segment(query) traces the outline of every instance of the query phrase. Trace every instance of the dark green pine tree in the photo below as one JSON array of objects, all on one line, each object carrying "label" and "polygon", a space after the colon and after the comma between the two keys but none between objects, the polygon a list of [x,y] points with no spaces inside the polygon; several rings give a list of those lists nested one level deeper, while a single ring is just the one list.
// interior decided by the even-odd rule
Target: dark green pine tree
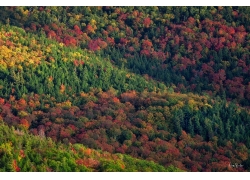
[{"label": "dark green pine tree", "polygon": [[191,134],[191,136],[194,136],[194,127],[193,123],[191,119],[188,120],[187,132]]},{"label": "dark green pine tree", "polygon": [[205,135],[205,139],[209,141],[211,140],[214,135],[212,127],[212,124],[210,123],[212,123],[210,119],[206,118],[205,117],[204,123],[204,127],[206,134]]},{"label": "dark green pine tree", "polygon": [[197,134],[201,135],[202,133],[202,127],[201,127],[199,118],[196,114],[194,117],[194,133]]},{"label": "dark green pine tree", "polygon": [[237,141],[238,142],[240,138],[240,133],[239,126],[236,126],[235,128],[234,137],[235,141]]},{"label": "dark green pine tree", "polygon": [[89,77],[89,71],[87,67],[88,66],[85,66],[82,73],[81,72],[81,77],[80,75],[81,79],[80,80],[82,84],[81,86],[83,91],[88,92],[89,90],[89,83],[88,85]]},{"label": "dark green pine tree", "polygon": [[181,120],[182,122],[181,117],[178,113],[179,112],[175,112],[173,117],[174,127],[174,131],[177,135],[177,137],[180,137],[182,135],[182,131],[181,122]]},{"label": "dark green pine tree", "polygon": [[220,137],[220,138],[224,139],[225,137],[225,132],[223,123],[221,119],[220,119],[218,123],[218,133]]}]

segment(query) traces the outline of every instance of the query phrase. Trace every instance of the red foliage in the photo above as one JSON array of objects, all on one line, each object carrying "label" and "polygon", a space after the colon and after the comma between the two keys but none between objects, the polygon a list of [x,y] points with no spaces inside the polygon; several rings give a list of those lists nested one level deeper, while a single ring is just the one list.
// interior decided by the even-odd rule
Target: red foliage
[{"label": "red foliage", "polygon": [[180,37],[177,35],[175,35],[174,39],[174,43],[178,45],[180,42]]},{"label": "red foliage", "polygon": [[146,49],[142,50],[140,52],[141,55],[144,55],[148,57],[150,56],[150,51]]},{"label": "red foliage", "polygon": [[151,23],[151,19],[148,17],[146,17],[143,22],[143,23],[146,28],[150,28],[149,27]]},{"label": "red foliage", "polygon": [[116,45],[115,44],[115,41],[113,37],[109,38],[111,37],[107,37],[107,43],[112,46]]},{"label": "red foliage", "polygon": [[50,27],[48,25],[44,25],[44,27],[43,28],[46,33],[48,33],[50,31]]},{"label": "red foliage", "polygon": [[99,38],[98,39],[92,40],[90,40],[88,44],[88,48],[93,51],[95,51],[106,48],[107,47],[107,43]]},{"label": "red foliage", "polygon": [[56,23],[52,23],[50,26],[52,30],[57,31],[59,28],[57,24]]},{"label": "red foliage", "polygon": [[194,25],[196,20],[192,17],[189,17],[187,21],[188,25],[191,25],[191,27]]},{"label": "red foliage", "polygon": [[24,150],[20,150],[19,153],[19,154],[23,159],[25,156]]},{"label": "red foliage", "polygon": [[229,46],[233,49],[235,49],[236,45],[237,45],[235,41],[233,41],[230,45],[232,46]]},{"label": "red foliage", "polygon": [[39,7],[39,11],[43,11],[44,9],[44,7]]},{"label": "red foliage", "polygon": [[79,27],[80,26],[74,25],[74,31],[75,31],[77,35],[79,35],[83,34],[83,33]]},{"label": "red foliage", "polygon": [[237,96],[238,98],[242,99],[244,98],[245,86],[241,83],[243,83],[243,78],[241,77],[235,77],[231,80],[226,80],[226,84],[228,89],[229,89],[229,92],[233,95]]},{"label": "red foliage", "polygon": [[236,28],[237,32],[245,32],[246,31],[244,26],[242,25]]},{"label": "red foliage", "polygon": [[56,35],[55,31],[51,30],[50,30],[47,35],[49,39],[50,38],[53,39],[57,36]]},{"label": "red foliage", "polygon": [[203,63],[202,65],[202,69],[203,73],[206,73],[204,74],[208,73],[212,73],[213,72],[213,68],[207,64]]},{"label": "red foliage", "polygon": [[16,172],[20,172],[21,169],[17,166],[17,161],[15,160],[13,160],[12,164],[13,168]]},{"label": "red foliage", "polygon": [[149,40],[144,40],[142,43],[142,48],[145,49],[150,49],[152,46],[153,45],[151,41]]},{"label": "red foliage", "polygon": [[166,56],[164,52],[160,51],[156,52],[157,51],[153,51],[152,54],[152,56],[156,59],[158,59],[162,61],[163,63],[166,59]]},{"label": "red foliage", "polygon": [[77,42],[75,38],[71,36],[68,36],[64,37],[63,41],[66,46],[76,46]]},{"label": "red foliage", "polygon": [[128,41],[126,38],[121,38],[120,40],[120,44],[123,46],[127,45]]},{"label": "red foliage", "polygon": [[61,129],[60,134],[60,138],[64,139],[65,138],[70,138],[71,136],[70,132],[66,129]]},{"label": "red foliage", "polygon": [[235,29],[232,27],[228,27],[227,32],[231,35],[233,35],[235,33]]},{"label": "red foliage", "polygon": [[78,60],[74,60],[73,62],[76,67],[79,66],[79,61]]},{"label": "red foliage", "polygon": [[86,32],[89,33],[94,33],[95,31],[93,27],[89,24],[86,26]]},{"label": "red foliage", "polygon": [[31,23],[30,27],[32,31],[36,31],[37,29],[37,27],[35,23]]},{"label": "red foliage", "polygon": [[74,125],[70,124],[68,126],[72,131],[76,131],[78,128],[77,129]]}]

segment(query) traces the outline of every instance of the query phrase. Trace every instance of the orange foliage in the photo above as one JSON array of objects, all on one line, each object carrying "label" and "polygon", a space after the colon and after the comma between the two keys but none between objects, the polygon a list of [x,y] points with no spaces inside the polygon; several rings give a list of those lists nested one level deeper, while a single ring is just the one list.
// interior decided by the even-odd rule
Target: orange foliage
[{"label": "orange foliage", "polygon": [[222,29],[221,28],[218,32],[219,35],[224,35],[225,33],[226,32]]},{"label": "orange foliage", "polygon": [[30,125],[28,121],[27,120],[23,118],[23,119],[20,120],[20,124],[26,129],[28,129]]},{"label": "orange foliage", "polygon": [[124,164],[120,164],[120,167],[123,169],[125,169],[125,165]]},{"label": "orange foliage", "polygon": [[3,104],[5,103],[5,99],[1,98],[0,99],[0,104],[4,105]]},{"label": "orange foliage", "polygon": [[114,103],[119,103],[121,101],[116,97],[114,97],[113,100]]},{"label": "orange foliage", "polygon": [[126,101],[134,100],[136,97],[137,96],[135,91],[133,89],[132,91],[126,92],[122,94],[121,93],[121,98]]},{"label": "orange foliage", "polygon": [[135,17],[137,17],[139,14],[138,10],[134,10],[136,11],[133,11],[132,15]]},{"label": "orange foliage", "polygon": [[142,44],[142,48],[144,49],[148,49],[152,47],[153,44],[152,43],[150,40],[144,40]]},{"label": "orange foliage", "polygon": [[87,159],[80,159],[76,160],[76,163],[79,165],[84,165],[84,166],[92,168],[98,166],[99,164],[100,163],[96,160],[89,158]]},{"label": "orange foliage", "polygon": [[18,101],[18,104],[21,106],[26,106],[27,104],[26,100],[22,98]]},{"label": "orange foliage", "polygon": [[53,77],[51,76],[47,79],[51,82],[53,81]]},{"label": "orange foliage", "polygon": [[90,156],[92,152],[93,151],[89,148],[87,148],[84,152],[85,155]]},{"label": "orange foliage", "polygon": [[60,87],[60,91],[62,94],[65,90],[65,85],[63,84],[62,83]]},{"label": "orange foliage", "polygon": [[87,33],[95,33],[95,31],[93,27],[89,24],[86,26],[86,29]]}]

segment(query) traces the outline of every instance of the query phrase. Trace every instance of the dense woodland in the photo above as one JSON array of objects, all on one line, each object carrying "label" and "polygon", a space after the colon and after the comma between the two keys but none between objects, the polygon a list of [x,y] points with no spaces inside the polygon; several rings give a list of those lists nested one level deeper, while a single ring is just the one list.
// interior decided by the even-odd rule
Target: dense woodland
[{"label": "dense woodland", "polygon": [[[0,132],[0,171],[194,171],[250,171],[250,134],[248,130],[250,126],[250,62],[249,55],[250,7],[245,7],[0,7]],[[244,166],[235,168],[229,165],[238,163]]]},{"label": "dense woodland", "polygon": [[24,132],[7,126],[2,122],[1,122],[0,130],[1,134],[0,157],[1,155],[0,164],[0,172],[39,172],[73,172],[96,172],[100,171],[111,172],[139,172],[143,171],[156,172],[180,172],[180,170],[171,165],[167,168],[166,168],[151,161],[147,161],[133,158],[130,156],[123,154],[111,154],[107,152],[103,152],[84,147],[82,144],[71,144],[67,145],[60,143],[56,143],[50,138],[46,138],[41,134],[38,136],[30,135]]}]

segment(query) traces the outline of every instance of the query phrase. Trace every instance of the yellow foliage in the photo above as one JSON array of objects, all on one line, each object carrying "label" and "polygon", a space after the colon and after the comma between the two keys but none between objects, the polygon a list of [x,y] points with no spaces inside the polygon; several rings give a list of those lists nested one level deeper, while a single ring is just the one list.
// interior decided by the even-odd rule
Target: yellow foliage
[{"label": "yellow foliage", "polygon": [[178,103],[178,107],[183,107],[184,106],[184,102],[183,101],[179,101]]},{"label": "yellow foliage", "polygon": [[126,74],[126,77],[129,78],[130,78],[130,74]]},{"label": "yellow foliage", "polygon": [[213,107],[211,105],[206,103],[205,106],[211,108]]},{"label": "yellow foliage", "polygon": [[56,118],[55,121],[57,123],[63,123],[64,121],[64,119],[62,118]]},{"label": "yellow foliage", "polygon": [[10,68],[14,66],[16,64],[14,63],[16,62],[12,61],[8,63],[8,67]]},{"label": "yellow foliage", "polygon": [[22,117],[20,118],[25,117],[29,115],[26,111],[20,111],[19,113],[18,111],[18,116]]},{"label": "yellow foliage", "polygon": [[[27,65],[32,64],[38,64],[42,57],[42,52],[39,47],[38,49],[37,47],[37,43],[35,39],[31,40],[30,47],[24,46],[20,43],[28,40],[26,39],[21,37],[19,38],[17,33],[11,30],[7,31],[6,32],[3,28],[0,32],[0,41],[4,43],[0,47],[0,63],[3,69],[4,68],[8,67],[10,68],[16,65],[17,65],[18,69],[22,71],[22,68],[21,63],[22,63],[26,60]],[[36,49],[40,51],[33,50]]]},{"label": "yellow foliage", "polygon": [[59,43],[59,46],[62,47],[65,45],[63,43]]},{"label": "yellow foliage", "polygon": [[12,145],[12,143],[10,142],[2,144],[0,146],[0,151],[6,152],[4,153],[11,155],[9,154],[13,154],[11,152],[13,148]]},{"label": "yellow foliage", "polygon": [[193,99],[190,99],[188,102],[189,105],[193,107],[196,103],[195,102]]},{"label": "yellow foliage", "polygon": [[17,161],[19,161],[23,158],[19,155],[17,159],[19,160]]},{"label": "yellow foliage", "polygon": [[65,57],[63,57],[62,60],[63,61],[65,62],[69,60]]},{"label": "yellow foliage", "polygon": [[19,70],[23,70],[23,67],[20,65],[19,65],[17,67]]},{"label": "yellow foliage", "polygon": [[46,48],[46,52],[49,53],[51,52],[51,48],[49,46]]},{"label": "yellow foliage", "polygon": [[80,20],[81,16],[82,15],[75,15],[75,20],[78,21]]},{"label": "yellow foliage", "polygon": [[62,103],[62,107],[70,108],[72,105],[72,104],[68,99],[67,101]]},{"label": "yellow foliage", "polygon": [[90,22],[91,25],[95,25],[96,23],[97,22],[93,19],[91,19]]},{"label": "yellow foliage", "polygon": [[23,14],[27,16],[29,12],[29,10],[24,10],[26,11],[22,11]]}]

